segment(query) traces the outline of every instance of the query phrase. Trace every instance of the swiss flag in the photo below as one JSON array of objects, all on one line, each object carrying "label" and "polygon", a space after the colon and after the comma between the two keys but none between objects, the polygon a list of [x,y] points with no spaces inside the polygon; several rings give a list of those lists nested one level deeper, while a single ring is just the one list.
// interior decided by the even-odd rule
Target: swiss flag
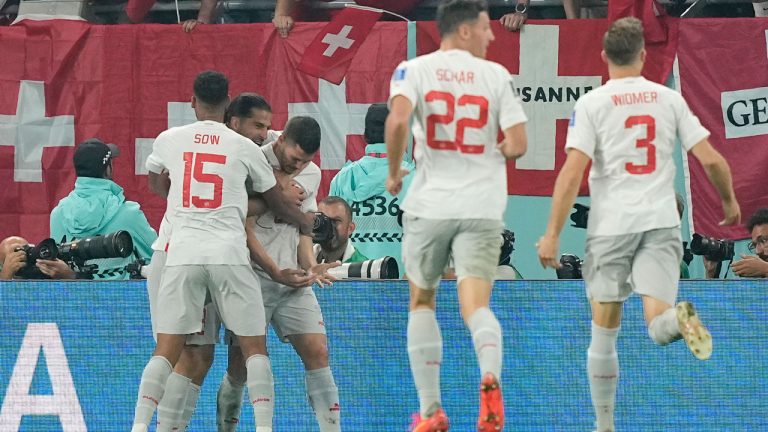
[{"label": "swiss flag", "polygon": [[347,8],[335,16],[318,34],[306,49],[297,69],[308,74],[328,81],[337,85],[341,83],[357,51],[367,37],[374,25],[383,14],[378,11],[354,8]]}]

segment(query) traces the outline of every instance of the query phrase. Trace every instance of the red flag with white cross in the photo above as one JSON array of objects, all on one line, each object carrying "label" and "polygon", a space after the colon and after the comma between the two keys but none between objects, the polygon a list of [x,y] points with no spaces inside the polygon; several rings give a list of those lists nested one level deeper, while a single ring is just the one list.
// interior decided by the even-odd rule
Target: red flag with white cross
[{"label": "red flag with white cross", "polygon": [[351,64],[353,58],[375,24],[381,16],[381,12],[365,9],[350,7],[335,15],[331,21],[320,31],[310,45],[305,49],[304,54],[298,66],[298,70],[338,85],[342,82]]}]

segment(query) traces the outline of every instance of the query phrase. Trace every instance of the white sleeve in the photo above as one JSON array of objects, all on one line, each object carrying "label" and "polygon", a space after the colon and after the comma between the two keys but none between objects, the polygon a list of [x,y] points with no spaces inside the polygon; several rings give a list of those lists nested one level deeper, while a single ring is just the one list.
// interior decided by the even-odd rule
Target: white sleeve
[{"label": "white sleeve", "polygon": [[308,170],[295,178],[295,179],[305,190],[307,194],[307,198],[303,202],[301,208],[302,212],[318,212],[317,202],[317,198],[322,176],[321,170],[315,164],[311,164],[304,170]]},{"label": "white sleeve", "polygon": [[145,166],[148,171],[160,174],[167,166],[167,150],[171,144],[171,141],[167,137],[165,133],[162,133],[154,140],[152,152],[147,159],[145,163]]},{"label": "white sleeve", "polygon": [[676,93],[676,101],[675,106],[677,122],[677,132],[683,147],[686,151],[690,151],[696,144],[709,137],[710,133],[706,128],[702,126],[698,118],[690,109],[686,102],[680,94]]},{"label": "white sleeve", "polygon": [[594,152],[597,139],[595,127],[590,117],[589,111],[586,108],[584,103],[579,103],[585,100],[583,97],[576,102],[570,121],[568,129],[565,147],[566,151],[570,148],[579,150],[586,154],[590,159],[594,159]]},{"label": "white sleeve", "polygon": [[276,181],[274,173],[265,156],[261,148],[249,142],[250,143],[243,143],[242,148],[243,160],[252,183],[253,191],[258,193],[262,193],[270,189],[276,185]]},{"label": "white sleeve", "polygon": [[405,96],[411,103],[414,109],[417,103],[417,98],[416,83],[417,79],[415,71],[412,66],[409,66],[407,61],[402,61],[398,66],[393,73],[390,84],[390,94],[389,99],[390,103],[395,96],[400,95]]},{"label": "white sleeve", "polygon": [[527,118],[524,112],[520,98],[518,94],[511,75],[506,70],[502,68],[502,78],[499,82],[501,83],[500,102],[499,125],[500,129],[504,130],[518,124],[526,122]]}]

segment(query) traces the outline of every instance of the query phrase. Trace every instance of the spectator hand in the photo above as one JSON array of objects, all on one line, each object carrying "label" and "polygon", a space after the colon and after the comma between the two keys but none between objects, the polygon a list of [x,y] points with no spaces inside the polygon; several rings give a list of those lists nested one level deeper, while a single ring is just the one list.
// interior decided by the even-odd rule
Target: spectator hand
[{"label": "spectator hand", "polygon": [[386,189],[391,195],[395,196],[399,194],[402,188],[403,182],[404,177],[409,174],[409,171],[404,169],[399,169],[398,173],[394,176],[390,175],[387,177],[385,185]]},{"label": "spectator hand", "polygon": [[732,264],[732,268],[734,273],[741,277],[754,277],[761,278],[768,277],[768,263],[756,256],[752,255],[741,255],[742,259]]},{"label": "spectator hand", "polygon": [[334,261],[336,262],[328,263],[318,264],[310,268],[309,274],[314,276],[317,283],[322,287],[326,285],[332,285],[337,279],[326,272],[330,269],[337,267],[341,265],[341,261]]},{"label": "spectator hand", "polygon": [[557,258],[559,246],[559,238],[545,235],[540,238],[536,245],[540,262],[543,268],[550,267],[556,269],[560,267],[560,264]]},{"label": "spectator hand", "polygon": [[38,259],[36,263],[37,268],[44,274],[48,276],[52,279],[75,279],[77,274],[63,261],[59,259],[53,260],[46,260]]},{"label": "spectator hand", "polygon": [[201,24],[206,24],[206,23],[200,20],[196,19],[191,19],[184,21],[182,24],[182,28],[185,33],[189,33],[191,32],[197,27]]},{"label": "spectator hand", "polygon": [[26,255],[24,251],[19,250],[7,254],[0,273],[0,280],[9,280],[13,278],[18,271],[26,265]]},{"label": "spectator hand", "polygon": [[519,13],[521,12],[515,12],[504,15],[499,19],[503,27],[510,31],[517,31],[521,29],[527,18],[527,12]]},{"label": "spectator hand", "polygon": [[272,21],[280,37],[287,38],[294,25],[293,17],[286,15],[276,15]]}]

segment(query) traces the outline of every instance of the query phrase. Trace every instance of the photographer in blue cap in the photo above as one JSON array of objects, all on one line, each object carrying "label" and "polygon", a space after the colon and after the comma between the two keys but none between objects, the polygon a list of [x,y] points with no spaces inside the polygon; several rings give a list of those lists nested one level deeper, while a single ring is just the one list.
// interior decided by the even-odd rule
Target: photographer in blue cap
[{"label": "photographer in blue cap", "polygon": [[151,244],[158,236],[148,222],[138,203],[125,200],[123,188],[113,181],[113,159],[120,154],[117,146],[92,138],[79,144],[73,158],[74,167],[77,175],[74,190],[60,201],[51,213],[50,223],[51,237],[58,242],[66,238],[66,241],[99,235],[105,235],[121,230],[127,231],[132,237],[135,255],[124,258],[110,258],[93,260],[98,267],[92,278],[102,280],[126,280],[130,275],[124,268],[139,258],[148,260],[152,254]]}]

